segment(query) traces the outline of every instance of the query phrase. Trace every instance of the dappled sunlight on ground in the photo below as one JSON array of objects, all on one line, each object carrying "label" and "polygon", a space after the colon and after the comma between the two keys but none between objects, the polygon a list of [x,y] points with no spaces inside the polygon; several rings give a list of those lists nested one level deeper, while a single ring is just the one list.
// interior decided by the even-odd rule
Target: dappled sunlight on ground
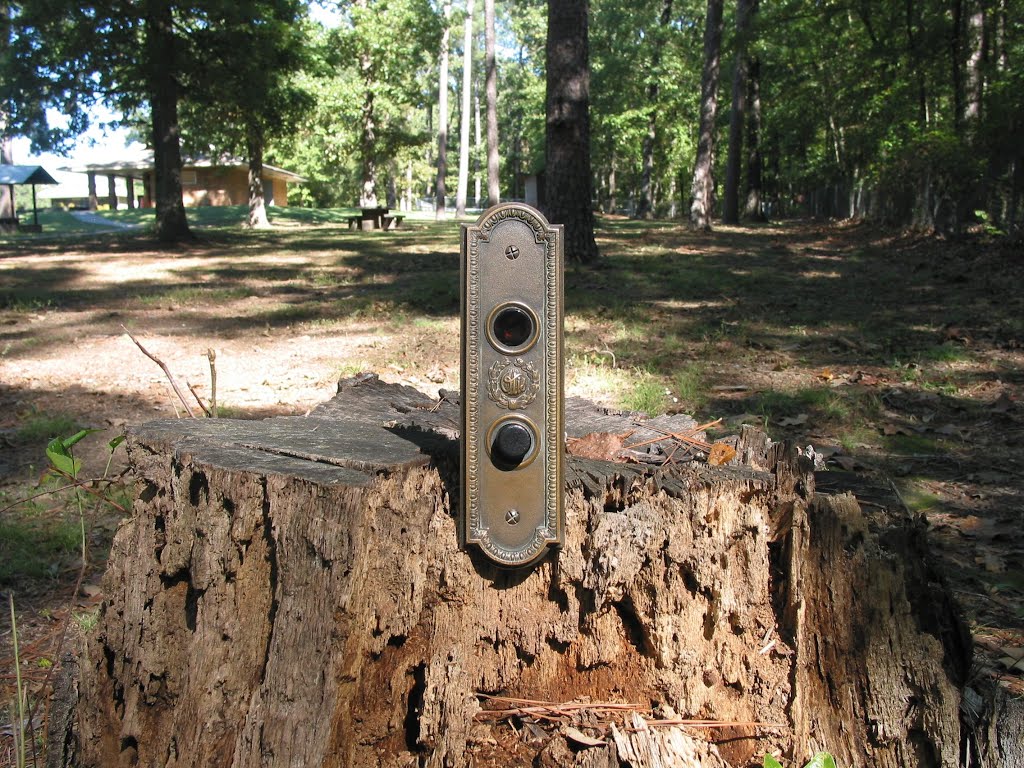
[{"label": "dappled sunlight on ground", "polygon": [[[602,261],[594,268],[566,265],[566,391],[610,406],[693,413],[701,423],[721,418],[723,433],[748,423],[821,450],[832,465],[898,487],[910,513],[925,515],[959,596],[978,623],[1022,639],[1024,589],[1024,462],[1020,459],[1024,428],[1024,264],[1012,247],[976,239],[957,243],[806,222],[752,227],[722,227],[710,235],[694,235],[678,222],[640,222],[604,216],[598,221]],[[25,438],[26,426],[55,416],[116,433],[128,425],[184,413],[163,372],[127,337],[126,328],[206,403],[210,397],[209,349],[216,350],[217,400],[226,415],[248,418],[304,413],[334,395],[337,379],[366,370],[433,395],[459,388],[459,224],[414,221],[397,232],[365,233],[330,224],[248,233],[214,233],[185,248],[165,249],[137,234],[0,245],[0,489],[25,489],[37,479],[45,438]],[[106,460],[102,444],[89,464]]]}]

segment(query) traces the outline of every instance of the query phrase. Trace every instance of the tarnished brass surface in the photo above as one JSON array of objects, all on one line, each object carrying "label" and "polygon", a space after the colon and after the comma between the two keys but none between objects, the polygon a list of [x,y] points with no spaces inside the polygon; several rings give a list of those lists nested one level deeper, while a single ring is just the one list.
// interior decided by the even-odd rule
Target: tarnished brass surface
[{"label": "tarnished brass surface", "polygon": [[464,544],[475,544],[491,559],[504,566],[526,566],[544,555],[550,545],[561,546],[564,535],[563,498],[563,335],[562,226],[549,224],[538,211],[520,203],[498,205],[484,212],[475,225],[462,226],[462,497],[460,529]]}]

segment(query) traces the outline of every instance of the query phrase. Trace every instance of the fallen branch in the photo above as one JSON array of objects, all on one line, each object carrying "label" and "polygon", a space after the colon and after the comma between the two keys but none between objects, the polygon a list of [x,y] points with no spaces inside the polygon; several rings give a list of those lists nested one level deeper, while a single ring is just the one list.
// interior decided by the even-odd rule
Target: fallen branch
[{"label": "fallen branch", "polygon": [[569,716],[571,712],[584,711],[595,713],[633,712],[650,712],[649,708],[638,704],[605,702],[579,702],[575,701],[559,703],[510,698],[477,693],[477,696],[490,701],[517,705],[506,709],[481,710],[475,717],[481,719],[505,720],[514,717],[526,716],[549,720],[557,720]]},{"label": "fallen branch", "polygon": [[[569,716],[574,712],[584,711],[597,716],[598,720],[611,721],[615,714],[630,712],[651,717],[651,708],[640,704],[607,702],[570,701],[561,703],[504,697],[478,693],[478,697],[489,701],[515,705],[509,708],[481,710],[474,717],[479,720],[505,720],[515,717],[529,717],[552,721],[556,721]],[[675,718],[649,719],[644,718],[644,726],[661,727],[683,727],[707,729],[753,728],[787,729],[786,724],[757,721],[739,721],[708,719]],[[627,731],[640,730],[634,727],[626,727]]]}]

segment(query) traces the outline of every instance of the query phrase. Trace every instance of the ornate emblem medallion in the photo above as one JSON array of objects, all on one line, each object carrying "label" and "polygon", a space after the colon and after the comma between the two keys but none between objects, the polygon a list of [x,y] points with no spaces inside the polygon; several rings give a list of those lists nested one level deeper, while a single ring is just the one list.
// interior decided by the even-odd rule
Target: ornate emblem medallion
[{"label": "ornate emblem medallion", "polygon": [[513,360],[495,361],[489,370],[488,391],[489,398],[500,406],[511,410],[524,408],[536,399],[540,386],[540,377],[534,365],[518,357]]}]

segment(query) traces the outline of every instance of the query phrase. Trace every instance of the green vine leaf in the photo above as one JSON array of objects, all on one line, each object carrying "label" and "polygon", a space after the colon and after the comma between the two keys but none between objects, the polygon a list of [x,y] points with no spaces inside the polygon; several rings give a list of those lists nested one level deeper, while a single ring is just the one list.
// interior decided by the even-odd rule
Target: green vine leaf
[{"label": "green vine leaf", "polygon": [[806,768],[836,768],[836,764],[832,755],[826,752],[818,752],[807,765]]},{"label": "green vine leaf", "polygon": [[82,464],[80,460],[74,458],[71,452],[67,441],[61,438],[53,438],[47,446],[46,451],[47,457],[52,465],[57,471],[76,478],[81,468]]},{"label": "green vine leaf", "polygon": [[82,429],[74,435],[68,438],[64,438],[62,441],[67,448],[70,448],[89,435],[95,433],[103,431],[103,430],[94,428]]}]

